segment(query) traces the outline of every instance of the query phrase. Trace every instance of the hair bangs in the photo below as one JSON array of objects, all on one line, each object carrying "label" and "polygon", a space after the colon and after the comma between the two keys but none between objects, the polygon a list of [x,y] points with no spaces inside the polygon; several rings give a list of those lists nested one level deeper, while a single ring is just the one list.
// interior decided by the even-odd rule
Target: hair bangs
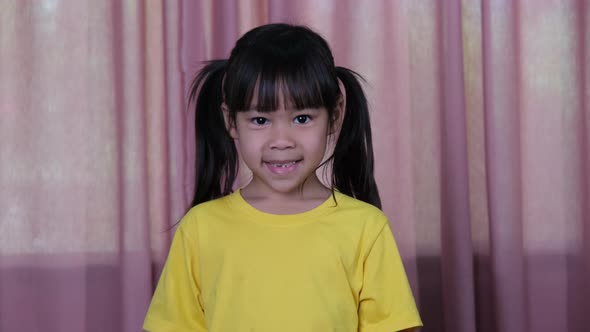
[{"label": "hair bangs", "polygon": [[296,50],[283,49],[279,50],[273,50],[253,48],[239,59],[236,59],[234,71],[228,70],[225,89],[226,93],[226,103],[232,111],[256,110],[260,112],[268,112],[275,111],[282,107],[296,109],[317,108],[324,107],[328,109],[334,108],[338,97],[340,93],[335,73],[329,63],[318,62],[315,54],[307,48],[301,47]]}]

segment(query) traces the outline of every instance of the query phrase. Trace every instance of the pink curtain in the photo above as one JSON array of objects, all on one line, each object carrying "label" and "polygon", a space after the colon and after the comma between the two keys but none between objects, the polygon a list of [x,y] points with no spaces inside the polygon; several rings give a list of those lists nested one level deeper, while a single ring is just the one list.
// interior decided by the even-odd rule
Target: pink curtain
[{"label": "pink curtain", "polygon": [[308,25],[323,34],[333,47],[337,64],[355,69],[367,78],[366,91],[371,102],[377,164],[376,171],[385,211],[390,218],[425,324],[423,331],[586,331],[590,323],[590,63],[590,4],[584,0],[494,1],[426,0],[373,1],[165,0],[143,1],[5,0],[0,7],[0,331],[138,331],[173,234],[167,229],[182,216],[190,200],[194,175],[192,114],[186,110],[185,89],[204,59],[225,58],[239,35],[261,23],[284,21]]}]

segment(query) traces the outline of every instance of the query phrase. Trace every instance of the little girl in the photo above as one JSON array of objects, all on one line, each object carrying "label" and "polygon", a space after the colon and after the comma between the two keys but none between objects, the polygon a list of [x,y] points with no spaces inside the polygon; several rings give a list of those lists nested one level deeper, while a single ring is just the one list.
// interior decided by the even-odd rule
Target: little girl
[{"label": "little girl", "polygon": [[[269,332],[390,331],[412,330],[422,325],[387,218],[380,210],[381,204],[373,172],[373,154],[367,101],[355,73],[343,67],[336,67],[329,46],[322,37],[305,27],[282,24],[270,24],[253,29],[238,40],[228,60],[212,61],[200,71],[191,89],[191,99],[196,100],[197,164],[196,189],[193,206],[179,224],[167,260],[145,320],[144,329],[155,332],[210,331],[236,332],[245,331]],[[233,191],[240,158],[252,172],[252,180],[243,188]],[[325,163],[332,177],[328,187],[324,186],[315,173]]]}]

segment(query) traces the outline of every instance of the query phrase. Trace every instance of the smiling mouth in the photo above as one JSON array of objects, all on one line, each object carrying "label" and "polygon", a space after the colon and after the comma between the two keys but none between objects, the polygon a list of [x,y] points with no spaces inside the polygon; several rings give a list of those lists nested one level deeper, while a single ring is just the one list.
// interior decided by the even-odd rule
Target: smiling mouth
[{"label": "smiling mouth", "polygon": [[281,163],[273,162],[269,162],[267,163],[275,167],[279,167],[286,168],[291,166],[298,162],[299,161],[292,161],[290,162],[285,162]]},{"label": "smiling mouth", "polygon": [[296,170],[299,163],[302,159],[298,160],[274,160],[264,161],[268,169],[273,173],[279,175],[285,175],[290,173]]}]

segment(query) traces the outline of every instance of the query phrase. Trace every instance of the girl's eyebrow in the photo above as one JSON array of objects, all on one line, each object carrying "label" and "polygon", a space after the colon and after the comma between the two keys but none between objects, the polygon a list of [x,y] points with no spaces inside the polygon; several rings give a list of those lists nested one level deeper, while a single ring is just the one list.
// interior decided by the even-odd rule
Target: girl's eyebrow
[{"label": "girl's eyebrow", "polygon": [[[315,112],[319,111],[319,108],[302,108],[304,109],[288,108],[290,109],[286,109],[286,111],[299,112]],[[249,112],[255,112],[264,113],[268,113],[268,111],[258,111],[258,105],[252,105],[246,110]]]}]

